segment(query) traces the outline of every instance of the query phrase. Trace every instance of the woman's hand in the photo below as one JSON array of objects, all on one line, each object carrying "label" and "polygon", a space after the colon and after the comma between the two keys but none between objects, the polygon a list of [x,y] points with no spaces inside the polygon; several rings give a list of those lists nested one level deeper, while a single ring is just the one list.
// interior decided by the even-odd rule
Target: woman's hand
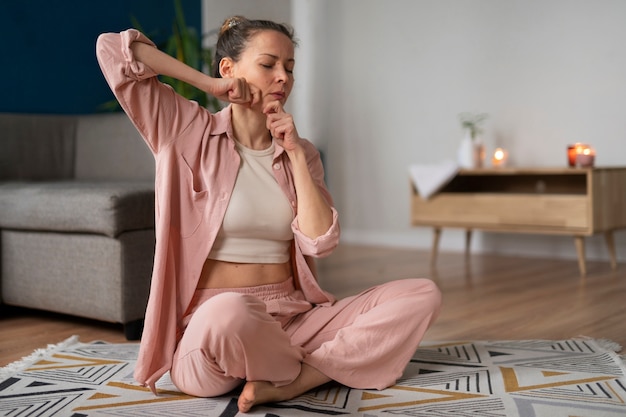
[{"label": "woman's hand", "polygon": [[261,97],[261,93],[259,89],[246,81],[244,78],[211,78],[211,82],[205,91],[222,101],[226,101],[231,103],[247,105],[251,107],[258,103]]},{"label": "woman's hand", "polygon": [[265,106],[263,112],[267,117],[267,127],[271,134],[278,144],[284,148],[288,152],[292,152],[296,150],[300,147],[300,138],[297,131],[291,114],[285,112],[282,105],[279,101],[272,101]]}]

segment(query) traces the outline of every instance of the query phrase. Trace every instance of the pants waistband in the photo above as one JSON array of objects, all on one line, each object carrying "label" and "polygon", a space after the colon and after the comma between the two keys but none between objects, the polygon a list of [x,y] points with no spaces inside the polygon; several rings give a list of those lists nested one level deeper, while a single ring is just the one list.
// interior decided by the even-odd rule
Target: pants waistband
[{"label": "pants waistband", "polygon": [[[292,276],[290,278],[280,283],[255,286],[251,287],[219,288],[204,288],[196,289],[188,310],[182,320],[183,328],[187,326],[193,314],[203,302],[221,293],[232,292],[252,295],[257,297],[265,302],[269,313],[275,313],[280,311],[280,303],[285,299],[289,297],[296,292]],[[305,310],[302,306],[303,311],[310,309],[310,304],[303,299],[297,303],[308,306]]]},{"label": "pants waistband", "polygon": [[253,295],[263,300],[273,300],[287,297],[295,291],[293,277],[291,277],[281,283],[270,284],[248,287],[220,288],[204,288],[196,289],[194,296],[194,300],[201,298],[205,300],[215,295],[227,292],[232,292]]}]

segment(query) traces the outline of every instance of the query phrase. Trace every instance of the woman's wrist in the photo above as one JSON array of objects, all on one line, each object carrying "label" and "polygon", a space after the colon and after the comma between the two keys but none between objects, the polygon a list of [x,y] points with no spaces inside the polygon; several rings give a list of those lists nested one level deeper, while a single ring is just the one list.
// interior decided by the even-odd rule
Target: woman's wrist
[{"label": "woman's wrist", "polygon": [[297,145],[292,149],[285,149],[285,151],[290,160],[294,165],[297,164],[301,164],[299,163],[306,165],[307,163],[306,154],[303,147],[298,145]]},{"label": "woman's wrist", "polygon": [[198,77],[199,78],[196,87],[209,94],[216,97],[215,90],[215,85],[216,79],[207,74],[203,73],[204,72],[199,72]]}]

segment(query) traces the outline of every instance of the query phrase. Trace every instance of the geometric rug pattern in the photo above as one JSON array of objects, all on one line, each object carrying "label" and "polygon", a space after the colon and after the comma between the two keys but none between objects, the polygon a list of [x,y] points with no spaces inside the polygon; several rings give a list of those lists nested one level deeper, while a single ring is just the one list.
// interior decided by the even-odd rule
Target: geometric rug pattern
[{"label": "geometric rug pattern", "polygon": [[[619,347],[606,342],[578,338],[569,340],[481,341],[429,343],[419,348],[397,384],[384,390],[358,390],[331,383],[292,400],[253,408],[246,416],[283,417],[312,416],[339,416],[392,417],[399,416],[426,417],[441,416],[470,417],[626,417],[626,379],[624,362],[613,350],[619,351]],[[166,375],[157,384],[159,395],[155,396],[146,388],[137,385],[132,379],[134,363],[138,352],[138,344],[81,343],[75,337],[65,343],[36,353],[26,360],[0,370],[0,416],[57,416],[80,417],[111,416],[136,417],[218,416],[231,417],[240,415],[237,410],[237,391],[218,398],[196,398],[180,393]]]}]

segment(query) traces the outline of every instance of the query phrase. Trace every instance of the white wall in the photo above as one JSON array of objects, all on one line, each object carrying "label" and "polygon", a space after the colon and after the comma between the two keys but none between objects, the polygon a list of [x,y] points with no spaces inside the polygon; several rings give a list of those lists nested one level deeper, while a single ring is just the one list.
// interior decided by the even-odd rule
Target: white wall
[{"label": "white wall", "polygon": [[[514,164],[524,166],[565,166],[565,145],[578,141],[591,143],[598,151],[597,165],[626,165],[626,50],[622,47],[626,34],[626,2],[553,0],[544,1],[446,0],[401,1],[343,0],[328,3],[328,12],[338,24],[327,28],[328,47],[327,56],[319,57],[320,67],[330,64],[334,71],[323,94],[334,111],[328,120],[330,135],[327,141],[328,180],[342,218],[345,241],[430,248],[430,230],[410,228],[407,167],[414,162],[436,162],[453,157],[462,134],[457,115],[465,111],[490,113],[484,138],[490,151],[497,145],[509,148]],[[572,238],[488,234],[477,237],[474,243],[477,250],[546,256],[576,257]],[[444,232],[441,249],[460,250],[463,244],[461,232]],[[606,257],[603,239],[587,239],[589,258]],[[620,260],[626,260],[626,236],[621,231],[616,235]]]},{"label": "white wall", "polygon": [[[292,103],[301,135],[311,138],[326,154],[328,183],[341,216],[344,241],[428,248],[431,242],[430,230],[409,227],[409,164],[435,162],[453,158],[462,133],[457,114],[467,111],[490,113],[483,136],[490,152],[497,145],[507,148],[516,166],[565,166],[565,145],[581,140],[596,147],[598,166],[626,165],[626,49],[622,46],[626,35],[626,2],[619,0],[315,0],[291,0],[291,13],[297,32],[311,14],[298,54],[306,54],[304,69],[296,65],[296,80],[303,71],[306,82],[312,82],[299,97],[297,84]],[[571,238],[542,236],[479,234],[473,243],[476,250],[545,256],[576,257]],[[442,250],[461,250],[463,243],[461,232],[443,231]],[[598,237],[588,239],[588,258],[607,258],[603,240]],[[616,233],[619,260],[626,261],[626,231]],[[263,4],[258,10],[265,11],[267,2],[248,2],[247,6]]]}]

